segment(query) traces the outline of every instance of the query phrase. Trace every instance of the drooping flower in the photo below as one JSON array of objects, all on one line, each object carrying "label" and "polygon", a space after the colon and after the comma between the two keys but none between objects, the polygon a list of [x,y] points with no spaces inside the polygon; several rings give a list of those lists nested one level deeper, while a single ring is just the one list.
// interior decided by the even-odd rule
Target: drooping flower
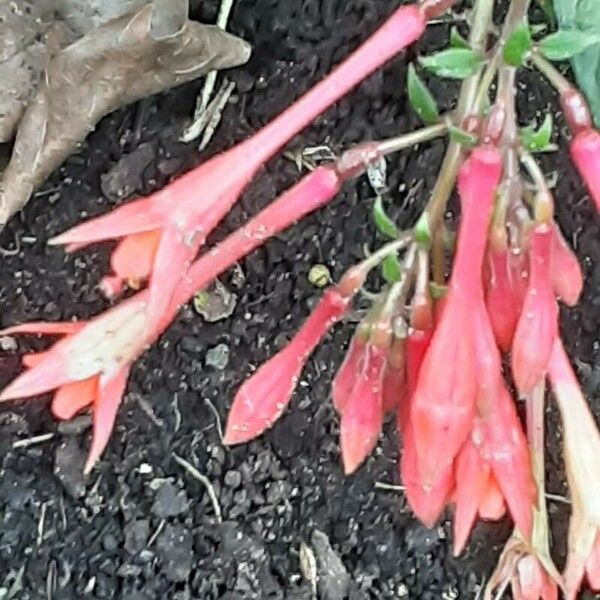
[{"label": "drooping flower", "polygon": [[390,412],[397,410],[406,397],[406,341],[405,337],[395,337],[393,341],[388,355],[386,369],[383,382],[383,392],[382,407],[384,415]]},{"label": "drooping flower", "polygon": [[51,349],[37,355],[30,355],[25,362],[30,367],[0,393],[0,401],[13,400],[41,394],[56,390],[51,409],[57,418],[68,419],[84,408],[91,406],[93,418],[92,442],[84,471],[89,472],[107,444],[113,427],[132,361],[143,350],[144,336],[144,303],[132,298],[87,323],[29,323],[5,330],[5,334],[27,333],[40,334],[65,334],[64,338],[54,344]]},{"label": "drooping flower", "polygon": [[91,243],[109,239],[128,238],[117,249],[117,255],[111,263],[116,275],[106,280],[104,287],[112,292],[119,289],[117,278],[136,282],[149,277],[150,292],[147,309],[150,322],[161,321],[168,311],[177,285],[181,281],[208,235],[229,211],[258,170],[286,143],[325,110],[383,64],[421,36],[425,28],[427,15],[417,5],[402,6],[358,49],[328,76],[254,136],[224,153],[216,156],[149,197],[129,203],[104,216],[84,223],[51,240],[52,244],[67,244],[71,250]]},{"label": "drooping flower", "polygon": [[574,600],[585,577],[593,590],[600,591],[600,435],[596,423],[582,392],[561,341],[557,339],[554,344],[549,366],[548,375],[560,411],[563,428],[563,453],[572,504],[571,520],[569,529],[567,563],[563,575],[566,600]]},{"label": "drooping flower", "polygon": [[545,376],[553,345],[558,333],[558,309],[550,276],[552,256],[553,231],[549,224],[543,223],[536,226],[532,232],[530,252],[530,269],[528,286],[513,342],[512,351],[512,372],[516,387],[521,394],[530,393]]},{"label": "drooping flower", "polygon": [[552,254],[550,275],[553,289],[557,297],[569,306],[575,306],[579,300],[584,285],[582,271],[578,260],[564,238],[557,224],[554,224],[552,231]]},{"label": "drooping flower", "polygon": [[347,311],[355,289],[347,286],[348,281],[327,291],[307,320],[286,347],[259,368],[241,387],[236,395],[229,413],[223,442],[229,445],[243,443],[260,435],[275,423],[287,406],[308,358],[334,323],[338,321]]},{"label": "drooping flower", "polygon": [[340,445],[345,474],[353,473],[373,450],[377,443],[383,424],[383,382],[385,374],[389,347],[368,344],[363,368],[348,397],[341,412],[340,427]]},{"label": "drooping flower", "polygon": [[445,305],[422,365],[416,389],[411,402],[411,421],[417,450],[420,475],[424,484],[433,488],[443,471],[451,465],[470,431],[475,413],[476,379],[473,316],[474,302],[481,302],[483,295],[481,274],[489,224],[496,190],[501,176],[502,163],[499,151],[490,145],[476,148],[461,169],[459,177],[459,190],[463,211],[453,269]]},{"label": "drooping flower", "polygon": [[487,254],[488,268],[488,275],[485,279],[486,289],[486,298],[487,310],[492,323],[496,341],[501,350],[505,352],[509,351],[512,344],[513,337],[522,307],[517,290],[513,287],[509,264],[510,259],[508,250],[494,250],[490,249]]},{"label": "drooping flower", "polygon": [[571,142],[570,149],[572,159],[587,186],[592,199],[594,202],[598,211],[600,212],[600,132],[591,128],[578,131]]}]

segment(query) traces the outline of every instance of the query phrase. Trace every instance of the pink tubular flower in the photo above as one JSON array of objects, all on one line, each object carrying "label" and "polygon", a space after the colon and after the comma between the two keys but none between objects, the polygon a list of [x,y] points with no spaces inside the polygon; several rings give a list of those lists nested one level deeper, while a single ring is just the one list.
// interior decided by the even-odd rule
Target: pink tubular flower
[{"label": "pink tubular flower", "polygon": [[452,465],[447,466],[443,471],[433,486],[426,484],[423,480],[418,469],[417,452],[410,416],[412,396],[416,387],[421,366],[432,337],[432,331],[413,330],[407,339],[406,346],[406,362],[407,376],[405,401],[401,403],[397,413],[398,430],[402,438],[402,449],[400,465],[400,475],[409,505],[419,520],[428,527],[433,527],[444,507],[448,502],[454,486],[454,473]]},{"label": "pink tubular flower", "polygon": [[411,420],[417,451],[420,474],[424,484],[433,488],[442,473],[453,461],[469,433],[475,413],[476,381],[473,316],[474,303],[481,301],[483,295],[481,277],[482,266],[495,192],[501,176],[502,162],[500,152],[490,145],[476,148],[461,170],[459,178],[459,189],[463,210],[453,271],[445,306],[423,362],[414,396],[411,401]]},{"label": "pink tubular flower", "polygon": [[569,306],[575,306],[579,300],[584,285],[582,271],[578,260],[564,238],[557,224],[552,227],[552,255],[550,275],[553,289],[555,293],[563,302]]},{"label": "pink tubular flower", "polygon": [[488,276],[485,280],[486,286],[486,298],[487,310],[491,320],[496,341],[502,351],[509,352],[521,309],[521,300],[517,291],[513,286],[509,268],[509,254],[507,249],[499,250],[490,249],[487,254],[488,264]]},{"label": "pink tubular flower", "polygon": [[592,590],[600,591],[600,438],[597,426],[581,390],[561,341],[557,339],[554,344],[548,371],[550,382],[560,410],[563,428],[563,453],[572,503],[572,511],[569,531],[567,563],[563,575],[566,600],[574,600],[585,576]]},{"label": "pink tubular flower", "polygon": [[399,8],[377,32],[327,77],[250,139],[213,158],[147,198],[128,203],[106,216],[91,220],[51,240],[51,244],[68,244],[68,249],[73,250],[101,240],[124,238],[113,255],[112,266],[118,279],[111,277],[104,282],[104,287],[111,291],[119,291],[118,280],[138,282],[150,278],[147,312],[151,323],[164,318],[172,301],[175,290],[208,235],[228,212],[256,173],[281,147],[325,110],[383,64],[421,36],[426,26],[426,15],[418,6],[410,5]]},{"label": "pink tubular flower", "polygon": [[527,443],[513,402],[502,377],[500,354],[496,346],[491,323],[484,306],[481,301],[474,309],[474,326],[477,332],[475,343],[476,352],[477,414],[470,437],[461,450],[456,462],[456,484],[455,553],[459,553],[464,545],[478,513],[484,518],[496,519],[502,516],[506,504],[523,538],[528,540],[531,536],[533,511],[535,507],[536,495]]},{"label": "pink tubular flower", "polygon": [[570,147],[571,156],[575,165],[582,177],[596,206],[597,210],[600,211],[600,134],[596,129],[589,128],[577,132],[572,141]]},{"label": "pink tubular flower", "polygon": [[359,324],[351,341],[343,361],[334,378],[332,385],[332,399],[335,408],[340,415],[359,375],[363,369],[370,328],[369,324],[364,322]]},{"label": "pink tubular flower", "polygon": [[56,390],[52,405],[53,414],[60,419],[68,419],[87,406],[92,406],[93,422],[92,442],[84,472],[89,472],[107,444],[126,383],[131,362],[143,349],[144,324],[143,303],[135,299],[131,299],[108,311],[101,316],[86,323],[30,323],[7,329],[4,334],[28,333],[65,334],[64,338],[56,343],[50,350],[36,355],[30,355],[24,362],[31,367],[5,389],[0,396],[0,401],[13,400]]},{"label": "pink tubular flower", "polygon": [[287,406],[308,358],[330,328],[347,312],[353,293],[342,291],[343,287],[338,286],[327,291],[308,319],[286,347],[263,365],[239,389],[229,413],[223,442],[229,445],[243,443],[255,438],[271,427],[281,415]]},{"label": "pink tubular flower", "polygon": [[384,416],[391,411],[396,411],[405,399],[406,389],[406,350],[405,352],[406,340],[403,338],[396,338],[393,342],[388,357],[386,369],[383,384],[383,398],[382,407]]},{"label": "pink tubular flower", "polygon": [[553,230],[549,225],[544,223],[536,226],[532,232],[530,254],[530,273],[527,291],[512,345],[512,372],[517,389],[522,394],[530,393],[533,389],[545,376],[554,341],[558,332],[558,309],[553,290],[550,274],[551,267]]},{"label": "pink tubular flower", "polygon": [[345,403],[341,413],[340,434],[340,445],[345,474],[353,473],[367,457],[375,447],[383,425],[383,411],[382,402],[383,384],[389,347],[376,345],[370,343],[367,347],[362,371],[355,383]]}]

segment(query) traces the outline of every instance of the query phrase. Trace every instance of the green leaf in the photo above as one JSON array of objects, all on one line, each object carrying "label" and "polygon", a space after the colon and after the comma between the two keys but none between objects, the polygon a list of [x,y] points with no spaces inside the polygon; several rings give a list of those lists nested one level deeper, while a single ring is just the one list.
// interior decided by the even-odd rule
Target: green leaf
[{"label": "green leaf", "polygon": [[532,47],[532,40],[530,28],[525,21],[515,28],[505,45],[503,51],[503,57],[505,62],[512,66],[518,67],[524,64],[526,58],[530,52]]},{"label": "green leaf", "polygon": [[464,48],[451,48],[429,56],[420,58],[419,61],[423,67],[440,77],[455,79],[463,79],[477,72],[484,60],[478,53],[470,49]]},{"label": "green leaf", "polygon": [[569,59],[583,52],[593,46],[600,44],[600,34],[573,29],[560,29],[560,30],[542,39],[539,43],[539,49],[543,56],[549,60],[556,61],[560,61]]},{"label": "green leaf", "polygon": [[450,46],[454,48],[458,48],[469,49],[470,47],[468,42],[460,33],[457,27],[453,26],[450,33]]},{"label": "green leaf", "polygon": [[378,196],[373,205],[373,215],[374,221],[379,231],[386,236],[392,238],[397,238],[399,235],[399,231],[392,219],[387,215],[384,209],[381,196]]},{"label": "green leaf", "polygon": [[407,82],[408,95],[411,106],[425,124],[431,124],[436,123],[439,119],[439,110],[436,102],[431,93],[416,71],[413,64],[410,64],[408,69]]},{"label": "green leaf", "polygon": [[453,125],[448,125],[448,132],[451,140],[465,147],[470,148],[474,147],[478,141],[478,137],[473,134],[469,133],[461,128],[457,127]]},{"label": "green leaf", "polygon": [[[571,62],[578,83],[587,98],[594,115],[596,126],[600,128],[600,45],[590,47],[580,54],[574,56]],[[600,21],[598,17],[598,11],[599,5],[598,0],[554,0],[554,8],[560,27],[574,29],[593,33],[600,34]]]},{"label": "green leaf", "polygon": [[422,214],[415,226],[414,233],[414,238],[416,242],[422,246],[427,247],[431,246],[431,241],[432,237],[431,232],[429,221],[429,213],[426,211],[422,213]]},{"label": "green leaf", "polygon": [[390,284],[395,283],[401,280],[402,276],[402,269],[401,264],[396,254],[390,254],[381,262],[381,268],[382,274],[385,280]]},{"label": "green leaf", "polygon": [[522,142],[525,148],[531,152],[545,152],[556,149],[551,143],[553,127],[553,118],[549,112],[540,126],[537,130],[534,124],[522,128],[520,133]]}]

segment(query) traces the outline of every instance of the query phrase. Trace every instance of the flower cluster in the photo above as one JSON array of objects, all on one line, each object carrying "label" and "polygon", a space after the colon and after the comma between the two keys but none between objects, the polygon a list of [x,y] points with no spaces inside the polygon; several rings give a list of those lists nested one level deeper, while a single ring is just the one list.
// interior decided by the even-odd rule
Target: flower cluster
[{"label": "flower cluster", "polygon": [[[161,335],[186,301],[239,260],[291,224],[335,198],[343,183],[360,175],[386,155],[450,132],[450,141],[437,183],[416,226],[401,228],[385,214],[380,201],[374,205],[374,222],[389,241],[349,269],[324,295],[290,342],[251,375],[238,390],[228,415],[224,444],[247,443],[272,427],[288,407],[308,359],[333,326],[354,311],[353,300],[360,295],[368,300],[332,384],[332,403],[339,417],[341,458],[346,475],[355,472],[374,451],[388,413],[395,417],[401,451],[399,470],[410,506],[424,525],[433,526],[448,507],[454,514],[454,553],[461,552],[477,519],[496,520],[509,513],[516,527],[488,589],[511,582],[515,599],[554,600],[561,586],[569,598],[575,598],[584,578],[594,590],[600,586],[600,437],[559,338],[559,301],[573,307],[584,288],[581,267],[554,220],[554,199],[532,152],[544,146],[542,133],[518,134],[514,94],[516,67],[531,60],[559,90],[565,117],[572,133],[571,155],[600,211],[600,133],[594,130],[584,98],[541,56],[550,43],[533,46],[530,29],[523,31],[527,2],[513,4],[495,46],[485,51],[493,3],[474,1],[473,32],[467,46],[422,59],[422,64],[439,75],[466,77],[457,111],[443,116],[412,65],[408,76],[410,102],[428,127],[395,139],[359,144],[329,164],[318,167],[218,245],[196,257],[208,237],[264,163],[318,115],[376,69],[422,35],[428,20],[447,10],[453,0],[428,0],[399,8],[382,27],[332,73],[255,135],[183,176],[151,196],[125,204],[108,215],[83,223],[50,241],[74,251],[101,240],[119,239],[111,258],[111,272],[100,286],[113,300],[126,288],[148,287],[88,322],[33,323],[7,328],[5,332],[64,336],[47,351],[22,357],[26,370],[0,393],[0,402],[56,391],[51,406],[56,418],[67,419],[89,407],[93,415],[93,440],[85,469],[89,472],[107,445],[133,362]],[[567,567],[561,577],[549,558],[547,518],[544,499],[544,385],[549,379],[563,419],[566,469],[573,500]],[[454,189],[461,203],[456,239],[449,235],[443,217]],[[373,293],[362,293],[369,274],[378,267],[386,281]],[[527,427],[525,432],[515,403],[522,398],[526,401]],[[489,109],[485,101],[497,75],[496,98]]]}]

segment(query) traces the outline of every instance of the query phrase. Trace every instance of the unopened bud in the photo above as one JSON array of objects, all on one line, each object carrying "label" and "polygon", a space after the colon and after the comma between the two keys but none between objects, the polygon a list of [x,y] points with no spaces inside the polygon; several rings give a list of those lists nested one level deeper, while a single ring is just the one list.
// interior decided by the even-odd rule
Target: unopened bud
[{"label": "unopened bud", "polygon": [[562,94],[560,100],[565,119],[571,131],[575,134],[581,131],[588,129],[592,126],[592,116],[588,105],[582,94],[578,91],[572,88]]}]

